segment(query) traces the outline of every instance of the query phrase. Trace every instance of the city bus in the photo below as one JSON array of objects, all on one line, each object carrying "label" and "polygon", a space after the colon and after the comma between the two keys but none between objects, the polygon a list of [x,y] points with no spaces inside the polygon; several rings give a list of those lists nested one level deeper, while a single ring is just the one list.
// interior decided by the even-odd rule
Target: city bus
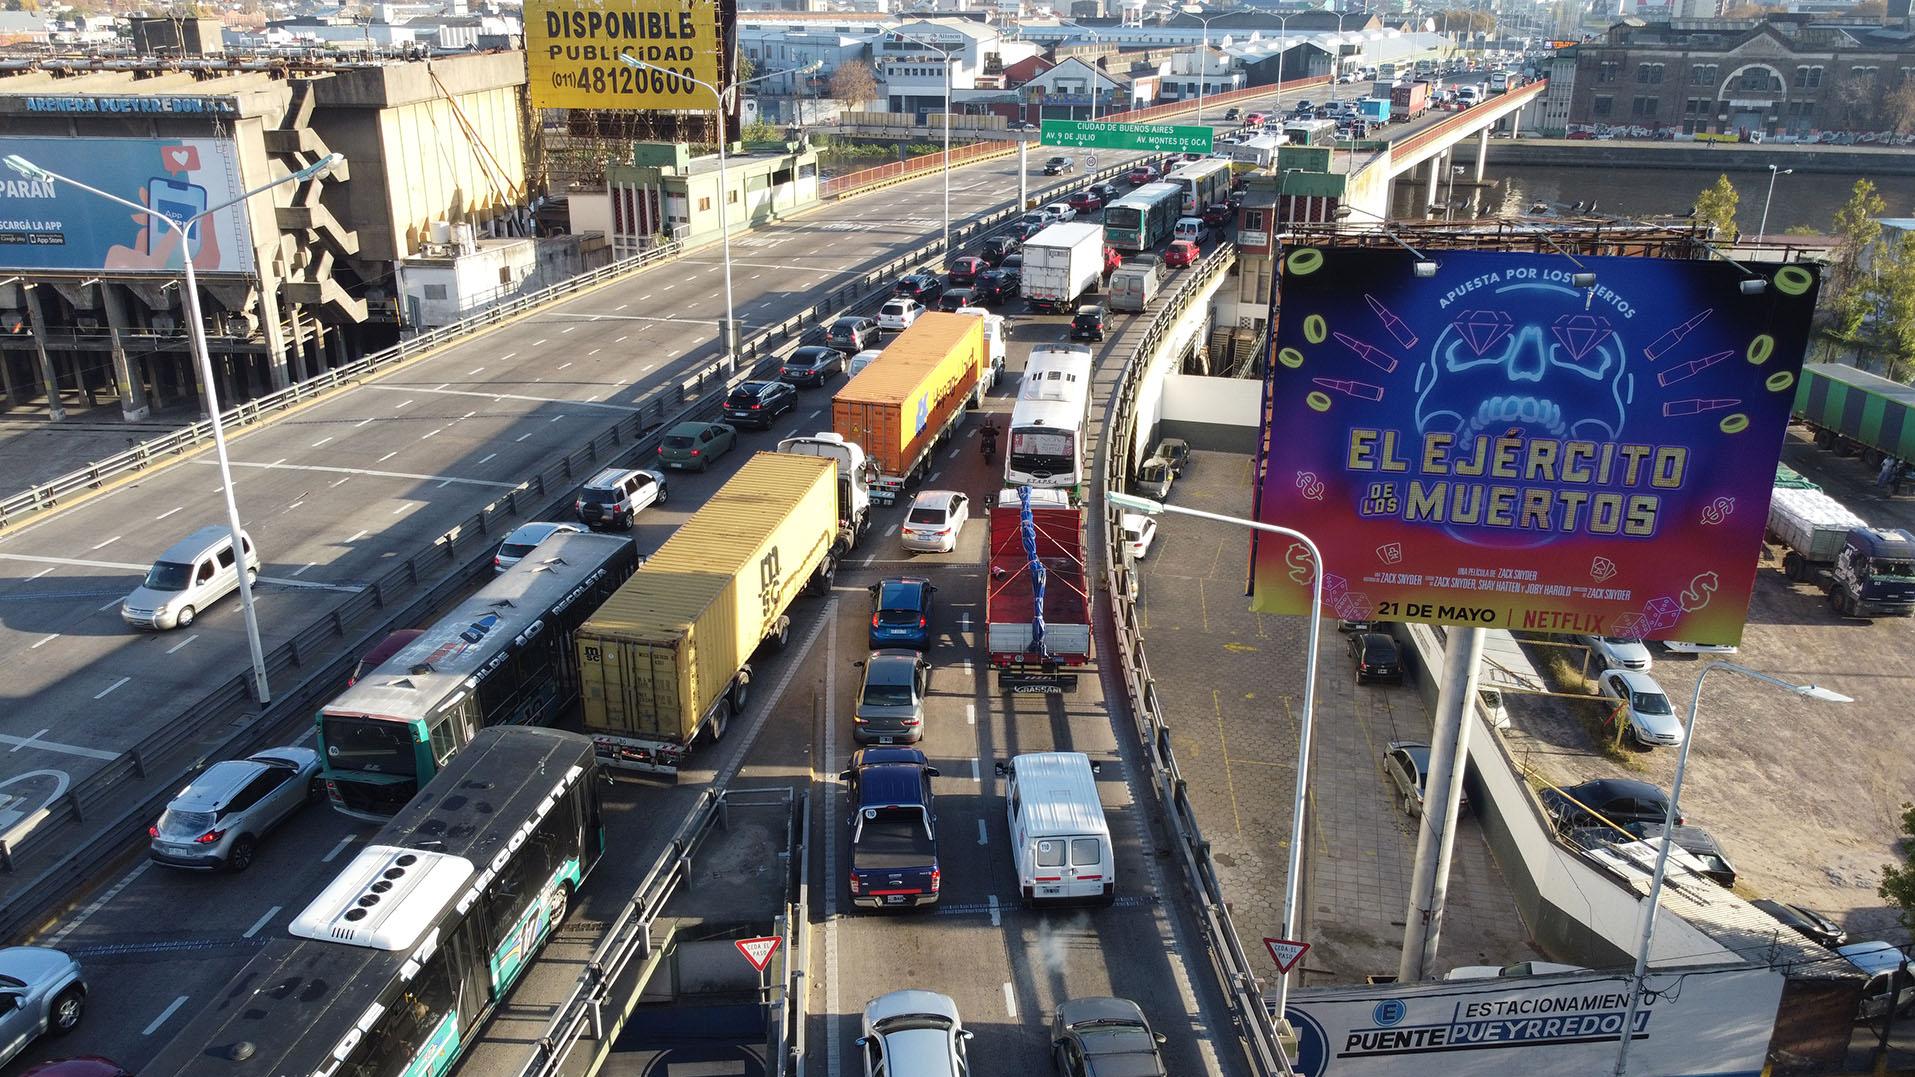
[{"label": "city bus", "polygon": [[1011,414],[1004,485],[1065,489],[1078,497],[1085,477],[1084,461],[1093,354],[1086,345],[1055,344],[1035,346],[1029,357]]},{"label": "city bus", "polygon": [[1498,70],[1490,73],[1488,77],[1488,92],[1492,94],[1505,93],[1509,88],[1510,76],[1506,70]]},{"label": "city bus", "polygon": [[273,939],[140,1071],[143,1077],[281,1077],[318,1074],[363,1077],[447,1074],[559,924],[606,847],[593,746],[589,737],[545,728],[505,727],[483,730],[325,888],[289,925],[290,938]]},{"label": "city bus", "polygon": [[1170,235],[1176,220],[1180,216],[1182,189],[1175,184],[1160,182],[1140,186],[1104,209],[1105,243],[1120,251],[1140,252],[1150,250]]},{"label": "city bus", "polygon": [[579,696],[579,684],[571,634],[640,564],[632,540],[619,536],[567,533],[552,536],[322,708],[315,718],[324,785],[334,809],[354,818],[377,822],[391,818],[478,730],[495,725],[546,724]]},{"label": "city bus", "polygon": [[1233,179],[1228,160],[1206,159],[1181,165],[1165,177],[1165,182],[1176,184],[1181,190],[1181,215],[1187,217],[1200,215],[1207,206],[1225,201]]}]

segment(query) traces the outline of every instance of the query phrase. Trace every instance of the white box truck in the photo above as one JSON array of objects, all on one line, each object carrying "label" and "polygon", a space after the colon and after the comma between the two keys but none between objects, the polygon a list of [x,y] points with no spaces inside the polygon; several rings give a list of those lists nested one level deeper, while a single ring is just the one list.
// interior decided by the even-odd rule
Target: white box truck
[{"label": "white box truck", "polygon": [[1022,293],[1033,310],[1052,313],[1073,310],[1079,297],[1093,290],[1101,277],[1104,263],[1102,226],[1094,223],[1064,223],[1050,226],[1029,239],[1023,246]]}]

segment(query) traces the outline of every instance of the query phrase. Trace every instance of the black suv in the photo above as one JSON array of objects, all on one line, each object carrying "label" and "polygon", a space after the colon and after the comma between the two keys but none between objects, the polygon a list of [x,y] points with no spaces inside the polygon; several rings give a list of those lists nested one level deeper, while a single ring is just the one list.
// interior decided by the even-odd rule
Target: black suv
[{"label": "black suv", "polygon": [[1006,256],[1021,249],[1021,241],[1010,235],[992,236],[985,240],[980,251],[980,257],[992,267],[999,266]]},{"label": "black suv", "polygon": [[987,305],[1009,301],[1018,297],[1021,285],[1021,276],[1017,269],[998,268],[982,274],[973,289],[973,302],[979,305]]},{"label": "black suv", "polygon": [[1071,339],[1084,339],[1100,341],[1104,340],[1104,325],[1105,315],[1104,308],[1099,305],[1085,305],[1078,308],[1071,323],[1069,334]]},{"label": "black suv", "polygon": [[826,331],[827,345],[841,352],[853,353],[867,349],[880,338],[880,331],[874,319],[858,316],[844,316],[835,320]]},{"label": "black suv", "polygon": [[767,430],[777,417],[793,409],[797,400],[796,390],[785,382],[777,380],[743,382],[734,388],[726,398],[723,409],[726,419],[735,425],[752,425]]},{"label": "black suv", "polygon": [[794,385],[803,386],[822,387],[830,376],[842,371],[844,364],[843,353],[826,346],[809,345],[795,349],[781,366],[779,376],[781,380]]},{"label": "black suv", "polygon": [[944,289],[942,281],[935,275],[927,273],[914,273],[901,278],[893,289],[894,297],[911,298],[928,308],[934,308]]}]

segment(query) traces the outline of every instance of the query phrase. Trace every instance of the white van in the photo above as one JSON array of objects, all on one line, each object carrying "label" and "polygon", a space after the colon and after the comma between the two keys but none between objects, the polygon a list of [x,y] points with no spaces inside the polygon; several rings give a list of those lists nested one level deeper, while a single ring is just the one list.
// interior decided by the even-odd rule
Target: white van
[{"label": "white van", "polygon": [[998,768],[1007,780],[1006,803],[1014,866],[1024,904],[1093,902],[1108,905],[1114,901],[1116,870],[1113,845],[1095,783],[1093,764],[1084,753],[1051,752],[1021,754]]},{"label": "white van", "polygon": [[[198,613],[240,586],[232,550],[231,530],[224,525],[202,527],[161,553],[140,585],[122,601],[121,614],[124,621],[133,626],[165,630],[190,625]],[[249,580],[257,577],[261,561],[248,533],[241,531]]]},{"label": "white van", "polygon": [[1176,221],[1173,231],[1173,240],[1187,240],[1193,243],[1199,243],[1205,230],[1205,226],[1200,218],[1192,217],[1182,217]]},{"label": "white van", "polygon": [[1108,287],[1107,303],[1112,310],[1142,312],[1159,291],[1164,275],[1161,264],[1153,259],[1150,263],[1127,262],[1112,275]]}]

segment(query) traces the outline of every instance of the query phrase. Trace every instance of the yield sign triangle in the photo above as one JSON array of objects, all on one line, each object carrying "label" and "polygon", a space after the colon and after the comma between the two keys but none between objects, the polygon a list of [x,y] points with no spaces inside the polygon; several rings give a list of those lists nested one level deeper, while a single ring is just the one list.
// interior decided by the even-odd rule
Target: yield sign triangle
[{"label": "yield sign triangle", "polygon": [[1298,964],[1302,956],[1309,948],[1310,944],[1306,942],[1269,938],[1263,940],[1280,973],[1287,973]]},{"label": "yield sign triangle", "polygon": [[781,943],[780,937],[773,936],[738,940],[734,943],[738,949],[755,969],[761,972],[765,970],[772,955]]}]

